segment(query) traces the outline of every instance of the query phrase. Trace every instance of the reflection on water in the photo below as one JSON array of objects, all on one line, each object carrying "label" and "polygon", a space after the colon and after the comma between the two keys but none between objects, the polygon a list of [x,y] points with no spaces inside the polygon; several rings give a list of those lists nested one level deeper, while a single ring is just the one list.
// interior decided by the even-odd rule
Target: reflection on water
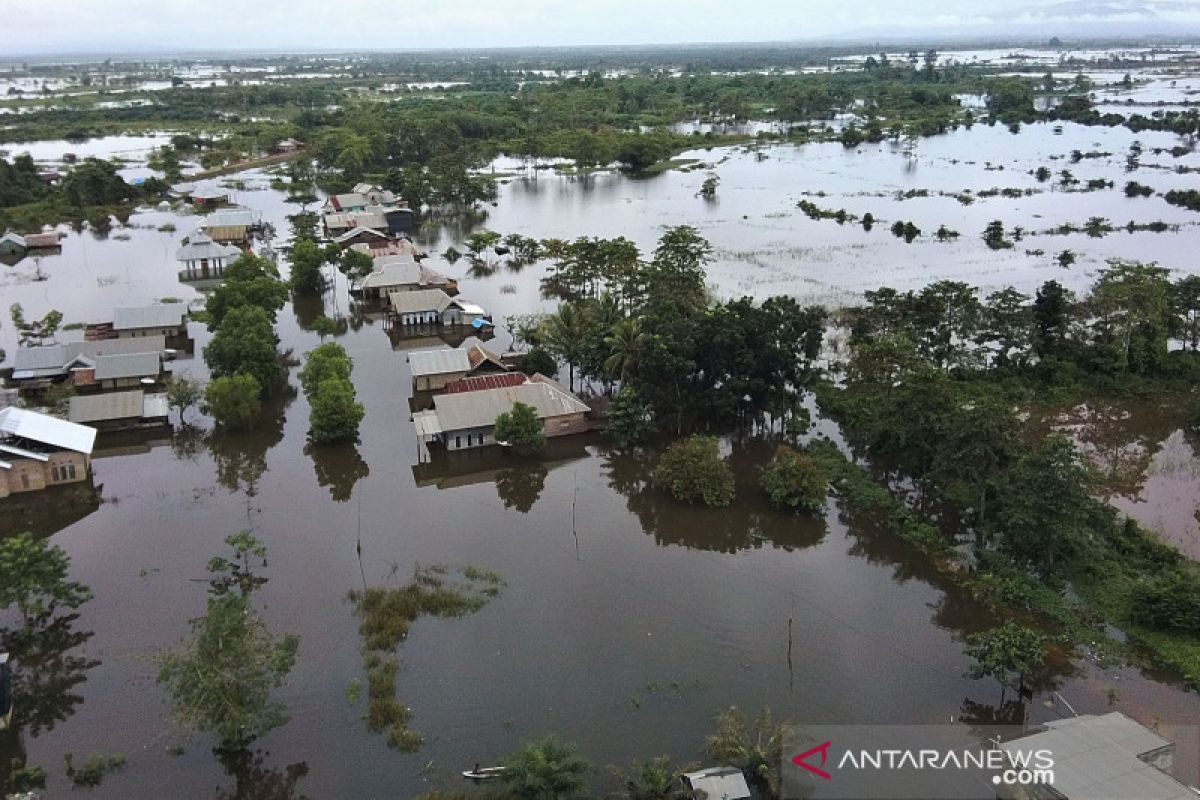
[{"label": "reflection on water", "polygon": [[306,800],[306,796],[300,792],[299,784],[307,775],[309,770],[307,762],[299,762],[280,767],[266,765],[271,752],[260,748],[248,748],[230,749],[216,748],[213,752],[217,759],[233,782],[231,786],[217,788],[216,797],[220,800]]},{"label": "reflection on water", "polygon": [[766,543],[787,551],[812,547],[822,542],[827,532],[824,515],[783,513],[771,507],[757,481],[760,470],[771,458],[778,443],[746,437],[733,437],[729,460],[737,480],[737,498],[731,506],[721,509],[712,509],[675,500],[653,485],[653,473],[658,454],[648,449],[604,452],[603,462],[607,477],[613,489],[627,498],[627,506],[638,518],[644,530],[660,545],[679,545],[695,549],[733,553],[740,550],[761,548]]},{"label": "reflection on water", "polygon": [[98,509],[102,501],[103,485],[95,486],[95,469],[87,480],[78,483],[60,486],[52,486],[40,491],[14,494],[0,502],[0,539],[28,531],[38,538],[44,538],[84,518]]},{"label": "reflection on water", "polygon": [[305,452],[312,458],[318,484],[329,489],[331,498],[336,502],[346,502],[352,495],[355,484],[369,475],[370,471],[368,466],[361,456],[358,448],[353,444],[319,446],[309,445]]},{"label": "reflection on water", "polygon": [[243,431],[230,431],[218,427],[203,439],[215,465],[218,483],[232,493],[244,491],[248,497],[256,495],[258,482],[266,471],[268,452],[283,439],[286,410],[299,393],[295,386],[287,384],[276,388],[266,402],[261,414],[251,429]]},{"label": "reflection on water", "polygon": [[73,715],[84,699],[79,690],[87,678],[87,672],[99,666],[101,662],[71,653],[92,638],[93,632],[76,629],[79,614],[72,613],[61,616],[37,618],[29,629],[0,630],[0,651],[8,651],[12,661],[13,720],[9,729],[0,733],[0,793],[7,793],[14,769],[25,766],[25,735],[37,737],[52,730]]}]

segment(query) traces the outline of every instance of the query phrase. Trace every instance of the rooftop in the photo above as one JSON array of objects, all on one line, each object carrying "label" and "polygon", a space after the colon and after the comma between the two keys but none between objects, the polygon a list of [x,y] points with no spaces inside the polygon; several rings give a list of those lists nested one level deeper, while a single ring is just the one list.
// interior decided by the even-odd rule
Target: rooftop
[{"label": "rooftop", "polygon": [[0,411],[0,434],[36,442],[86,454],[91,454],[95,442],[96,430],[87,427],[46,415],[14,407],[8,407]]},{"label": "rooftop", "polygon": [[527,382],[528,378],[523,372],[505,372],[464,378],[450,383],[445,386],[446,393],[458,393],[510,387],[520,385]]},{"label": "rooftop", "polygon": [[457,348],[451,348],[441,349],[421,350],[410,352],[408,358],[411,373],[414,378],[423,376],[440,375],[454,373],[468,373],[472,367],[465,350]]},{"label": "rooftop", "polygon": [[68,417],[74,423],[81,423],[140,418],[143,412],[144,395],[141,390],[128,391],[70,397]]},{"label": "rooftop", "polygon": [[189,238],[188,242],[176,251],[176,259],[180,261],[186,261],[206,259],[231,258],[238,257],[242,253],[237,247],[230,245],[225,245],[214,242],[209,236],[202,232],[198,232]]},{"label": "rooftop", "polygon": [[499,414],[510,411],[517,402],[532,406],[539,419],[587,412],[589,407],[576,397],[545,383],[530,382],[516,386],[440,395],[434,398],[434,409],[440,430],[444,432],[492,426]]},{"label": "rooftop", "polygon": [[13,376],[16,380],[62,375],[73,365],[94,366],[97,358],[101,356],[140,353],[161,354],[165,347],[165,338],[160,335],[120,339],[109,339],[32,347],[20,347],[13,357],[14,369]]},{"label": "rooftop", "polygon": [[127,378],[134,378],[157,377],[162,372],[161,355],[155,352],[119,354],[100,356],[95,359],[95,380],[109,380]]},{"label": "rooftop", "polygon": [[739,769],[732,767],[714,767],[682,775],[693,791],[704,792],[703,796],[712,800],[748,800],[751,796],[744,774]]},{"label": "rooftop", "polygon": [[204,229],[223,227],[249,227],[257,224],[260,218],[259,212],[249,209],[235,208],[237,209],[226,209],[213,212],[201,220],[200,227]]},{"label": "rooftop", "polygon": [[1054,760],[1054,791],[1070,799],[1105,800],[1136,797],[1145,800],[1196,800],[1196,794],[1169,775],[1143,760],[1173,744],[1118,711],[1099,716],[1087,715],[1045,723],[1045,731],[1009,741],[999,746],[1006,751],[1038,749],[1051,750]]},{"label": "rooftop", "polygon": [[140,307],[114,308],[113,321],[113,330],[129,330],[145,328],[166,327],[176,327],[182,325],[187,311],[187,305],[183,303],[169,303]]},{"label": "rooftop", "polygon": [[442,289],[427,289],[421,290],[389,293],[389,300],[395,313],[415,313],[427,311],[443,311],[451,304],[451,298]]}]

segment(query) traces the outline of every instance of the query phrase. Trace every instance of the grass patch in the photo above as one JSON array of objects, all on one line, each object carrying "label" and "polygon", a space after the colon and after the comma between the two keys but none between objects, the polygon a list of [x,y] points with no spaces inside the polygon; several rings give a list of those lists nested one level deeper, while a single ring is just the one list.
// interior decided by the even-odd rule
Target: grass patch
[{"label": "grass patch", "polygon": [[[359,628],[366,671],[368,708],[366,719],[370,732],[384,734],[389,747],[404,752],[414,752],[424,744],[424,737],[408,728],[412,710],[398,699],[396,689],[398,662],[393,652],[408,636],[411,624],[424,615],[443,617],[461,617],[479,610],[498,593],[504,581],[497,573],[469,565],[455,572],[443,565],[418,565],[410,581],[401,587],[371,587],[363,591],[350,591],[349,597],[360,620]],[[356,700],[358,683],[353,684]]]}]

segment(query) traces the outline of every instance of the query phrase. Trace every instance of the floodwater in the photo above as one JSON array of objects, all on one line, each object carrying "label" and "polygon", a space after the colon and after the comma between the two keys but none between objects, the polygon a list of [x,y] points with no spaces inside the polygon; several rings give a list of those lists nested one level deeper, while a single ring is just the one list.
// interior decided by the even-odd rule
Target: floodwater
[{"label": "floodwater", "polygon": [[[725,439],[741,484],[735,507],[715,512],[681,505],[650,487],[653,453],[619,454],[590,437],[555,441],[541,461],[523,462],[494,451],[426,458],[408,421],[409,376],[402,356],[378,323],[355,317],[339,340],[355,361],[354,382],[366,412],[358,445],[314,450],[306,445],[308,402],[295,388],[279,394],[251,435],[220,436],[196,410],[188,413],[193,426],[173,434],[103,438],[95,463],[95,490],[41,495],[8,517],[68,550],[76,577],[96,595],[26,662],[42,664],[37,687],[18,681],[19,727],[0,735],[0,764],[19,752],[51,773],[51,794],[65,793],[61,754],[125,753],[129,765],[91,793],[96,797],[197,796],[291,780],[309,797],[406,797],[432,786],[458,786],[458,770],[497,759],[525,739],[556,732],[601,765],[662,754],[694,761],[715,713],[731,704],[809,723],[974,721],[1007,715],[995,683],[965,679],[964,636],[998,622],[886,531],[830,501],[823,514],[803,518],[768,509],[753,480],[775,443],[743,432]],[[883,143],[851,154],[836,144],[744,150],[697,151],[723,180],[715,203],[696,197],[704,170],[634,180],[613,174],[508,180],[485,225],[533,236],[627,235],[648,251],[665,225],[693,223],[717,248],[710,277],[722,295],[784,293],[832,303],[881,284],[911,287],[945,277],[1030,290],[1048,277],[1084,287],[1107,256],[1152,258],[1176,269],[1195,269],[1193,218],[1155,198],[1131,201],[1117,189],[1078,195],[1058,191],[964,205],[947,196],[896,200],[896,191],[1039,186],[1027,172],[1044,161],[1062,169],[1072,148],[1110,150],[1114,155],[1069,166],[1082,179],[1104,173],[1121,187],[1128,132],[1031,125],[1015,137],[1004,128],[977,128],[922,142],[914,161]],[[301,636],[298,662],[280,696],[291,721],[255,743],[254,762],[217,759],[206,736],[185,737],[170,723],[151,657],[178,642],[205,605],[205,563],[240,528],[251,528],[270,550],[260,597],[271,627]],[[113,306],[198,295],[177,282],[173,251],[195,220],[173,211],[141,211],[106,234],[73,230],[40,266],[49,280],[35,281],[29,260],[0,272],[0,295],[36,317],[57,306],[71,323],[103,319]],[[428,738],[420,754],[398,754],[365,728],[365,698],[349,703],[346,687],[365,676],[348,590],[404,582],[417,563],[471,564],[497,571],[508,583],[487,607],[463,619],[420,619],[399,649],[398,696],[414,710],[410,726]],[[1052,689],[1080,713],[1121,710],[1148,724],[1200,719],[1200,699],[1163,673],[1079,662],[1056,663],[1027,710],[1038,721],[1061,713]],[[486,277],[434,257],[431,263],[459,278],[462,294],[503,316],[549,307],[538,288],[544,265],[498,266]],[[1178,233],[1034,238],[997,255],[978,236],[991,218],[1039,230],[1094,215],[1178,222]],[[283,346],[299,355],[320,343],[302,324],[317,314],[347,315],[346,287],[339,281],[322,302],[286,306],[277,325]],[[234,197],[286,232],[285,215],[295,211],[256,171]],[[800,198],[888,220],[873,231],[804,218],[793,206]],[[912,219],[928,233],[943,223],[963,231],[959,242],[903,244],[885,229],[894,219]],[[426,227],[419,238],[431,252],[461,242],[462,230]],[[1134,177],[1161,189],[1185,184],[1188,177],[1144,166]],[[1024,249],[1079,251],[1081,263],[1065,271]],[[1177,757],[1182,778],[1196,782],[1197,744],[1184,742]],[[206,377],[199,355],[172,369]],[[1147,151],[1174,139],[1142,134]],[[198,355],[209,335],[193,323]],[[6,324],[0,342],[14,347]]]}]

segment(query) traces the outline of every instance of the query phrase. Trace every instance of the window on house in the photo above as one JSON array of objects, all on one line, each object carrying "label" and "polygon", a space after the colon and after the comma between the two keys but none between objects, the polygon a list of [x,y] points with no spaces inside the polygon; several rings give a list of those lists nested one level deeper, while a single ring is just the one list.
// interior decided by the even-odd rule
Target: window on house
[{"label": "window on house", "polygon": [[28,473],[22,471],[21,476],[21,483],[23,489],[31,489],[31,484],[30,479]]},{"label": "window on house", "polygon": [[456,435],[455,440],[455,445],[456,449],[461,447],[461,437]]}]

